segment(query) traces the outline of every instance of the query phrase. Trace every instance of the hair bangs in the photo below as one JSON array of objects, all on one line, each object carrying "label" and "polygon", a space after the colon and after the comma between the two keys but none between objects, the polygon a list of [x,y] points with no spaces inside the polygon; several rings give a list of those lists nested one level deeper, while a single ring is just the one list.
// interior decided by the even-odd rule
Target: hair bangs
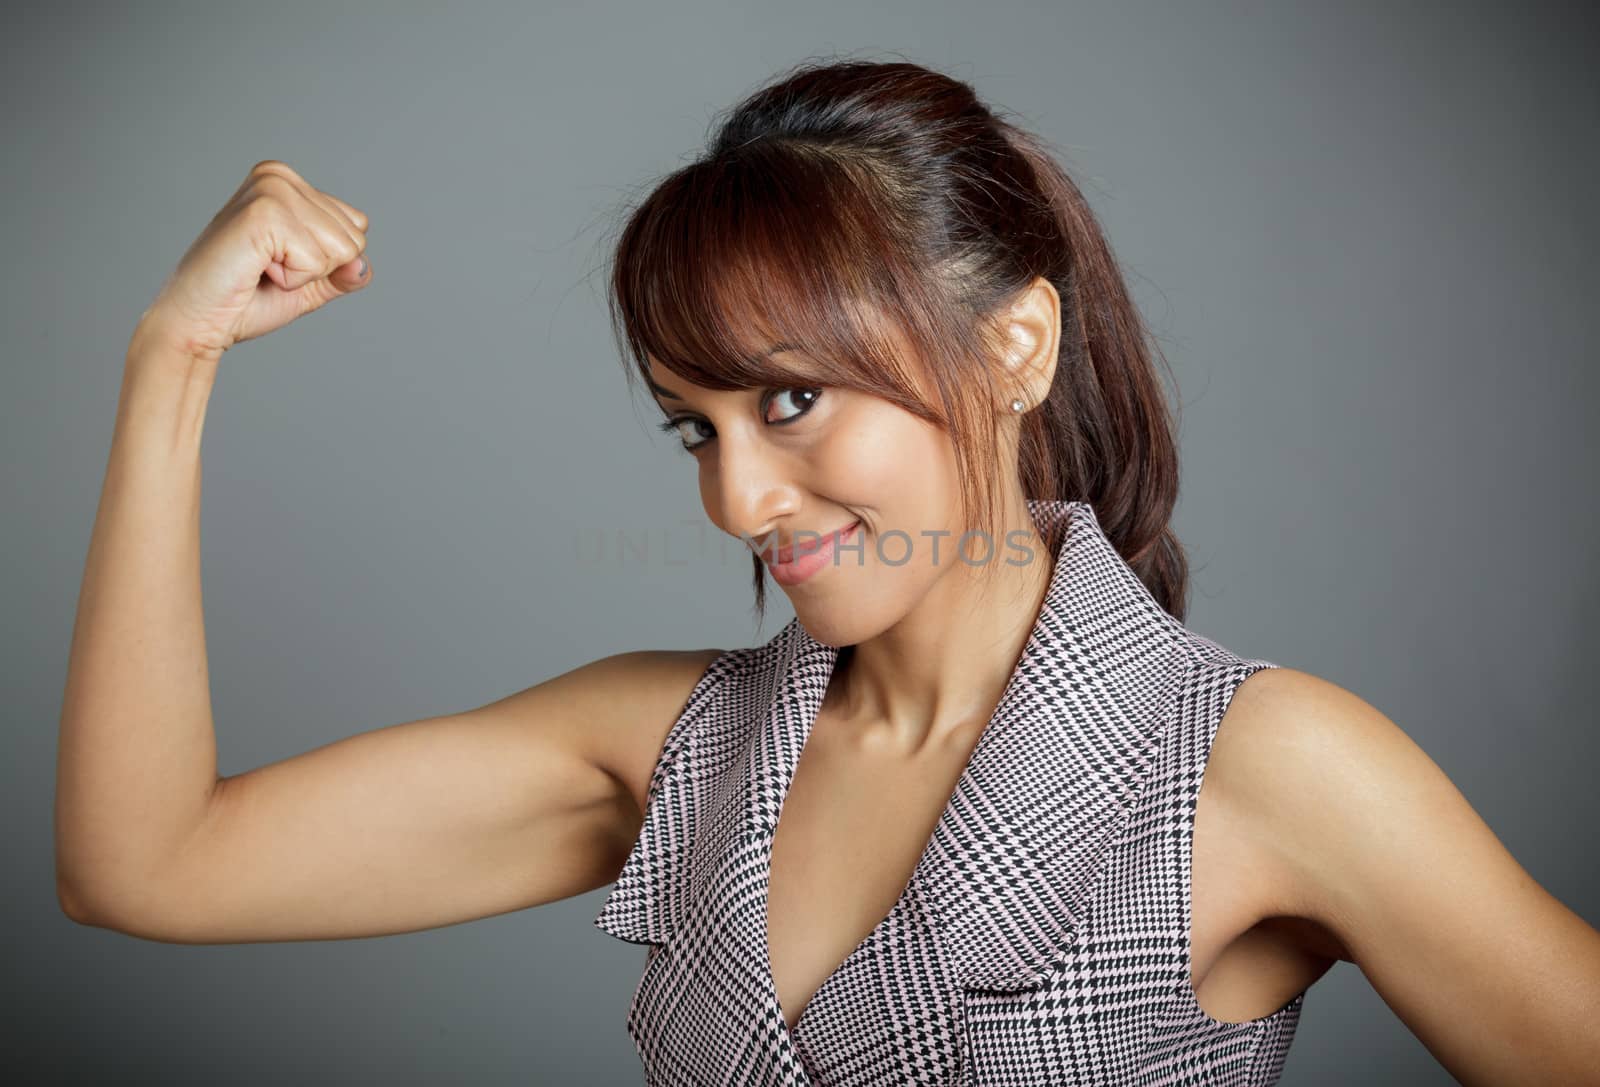
[{"label": "hair bangs", "polygon": [[863,186],[864,174],[802,148],[767,144],[727,159],[697,164],[675,174],[634,214],[618,247],[614,297],[623,339],[639,372],[648,379],[651,360],[696,385],[720,390],[810,383],[859,389],[894,400],[925,418],[932,414],[919,398],[906,351],[906,337],[891,334],[899,304],[881,254],[896,250],[892,239],[881,237],[889,216],[873,213],[876,202]]}]

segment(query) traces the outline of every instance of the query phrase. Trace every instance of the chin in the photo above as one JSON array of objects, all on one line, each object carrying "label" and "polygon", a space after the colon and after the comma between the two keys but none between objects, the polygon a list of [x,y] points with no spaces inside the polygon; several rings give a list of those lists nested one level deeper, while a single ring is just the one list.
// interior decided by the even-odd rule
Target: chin
[{"label": "chin", "polygon": [[838,613],[833,609],[820,609],[796,607],[796,618],[809,635],[818,642],[836,648],[854,644],[860,640],[853,633],[858,624],[850,616]]},{"label": "chin", "polygon": [[890,600],[876,599],[870,594],[852,592],[817,594],[796,593],[790,598],[797,618],[808,634],[819,643],[837,648],[856,645],[870,640],[892,627],[905,614]]},{"label": "chin", "polygon": [[859,644],[880,632],[880,627],[872,621],[870,616],[864,615],[859,607],[852,607],[843,601],[830,604],[822,604],[812,601],[795,604],[796,617],[809,635],[819,643],[836,648]]}]

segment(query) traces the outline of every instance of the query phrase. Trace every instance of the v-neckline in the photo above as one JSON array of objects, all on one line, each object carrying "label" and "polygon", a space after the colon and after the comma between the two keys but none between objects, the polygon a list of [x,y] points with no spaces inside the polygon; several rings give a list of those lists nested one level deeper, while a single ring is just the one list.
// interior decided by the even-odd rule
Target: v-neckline
[{"label": "v-neckline", "polygon": [[792,1029],[784,1016],[771,964],[769,915],[771,870],[777,827],[807,742],[811,735],[842,652],[839,647],[827,647],[813,639],[797,619],[791,621],[799,646],[789,666],[825,649],[826,668],[813,700],[809,700],[798,720],[800,736],[791,756],[785,757],[783,747],[778,748],[777,811],[770,830],[763,833],[759,856],[762,864],[757,930],[762,972],[761,980],[769,1008],[777,1013],[777,1030],[793,1047],[819,999],[869,945],[877,941],[884,929],[906,910],[916,888],[921,884],[937,843],[953,817],[957,797],[971,790],[973,774],[996,732],[995,724],[1007,717],[1012,704],[1018,697],[1019,681],[1040,651],[1041,624],[1061,590],[1058,580],[1066,575],[1059,562],[1065,542],[1054,553],[1046,590],[1027,637],[995,707],[968,756],[903,889],[887,913],[871,929],[824,978],[811,995]]},{"label": "v-neckline", "polygon": [[[842,650],[834,646],[827,655],[827,668],[816,703],[801,719],[800,741],[792,758],[783,761],[779,775],[780,784],[778,814],[771,832],[764,836],[761,850],[762,886],[760,897],[759,939],[767,999],[778,1014],[778,1024],[791,1043],[799,1037],[800,1029],[822,989],[851,961],[863,945],[871,940],[891,915],[900,908],[904,892],[886,915],[869,933],[820,983],[792,1028],[788,1025],[777,990],[771,963],[769,914],[772,861],[777,828],[798,767],[798,763],[818,717]],[[804,651],[818,645],[795,620]]]}]

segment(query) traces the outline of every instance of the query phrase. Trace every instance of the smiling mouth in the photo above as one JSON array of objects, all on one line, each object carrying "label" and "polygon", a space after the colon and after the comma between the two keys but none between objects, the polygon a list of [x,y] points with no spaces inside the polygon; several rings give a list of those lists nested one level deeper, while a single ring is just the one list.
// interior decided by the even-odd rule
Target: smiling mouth
[{"label": "smiling mouth", "polygon": [[860,525],[860,521],[851,521],[830,533],[813,540],[809,535],[800,544],[791,544],[774,551],[770,550],[762,555],[768,565],[792,565],[796,556],[796,547],[800,548],[800,557],[814,553],[831,544],[836,544],[842,536]]}]

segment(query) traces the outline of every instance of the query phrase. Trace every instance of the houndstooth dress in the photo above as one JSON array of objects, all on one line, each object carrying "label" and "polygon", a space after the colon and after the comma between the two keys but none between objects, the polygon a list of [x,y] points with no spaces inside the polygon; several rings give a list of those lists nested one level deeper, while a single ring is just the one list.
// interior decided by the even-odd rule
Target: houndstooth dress
[{"label": "houndstooth dress", "polygon": [[650,1085],[1127,1085],[1212,1084],[1248,1087],[1277,1083],[1298,1022],[1305,991],[1268,1016],[1238,1024],[1215,1021],[1198,1006],[1189,978],[1191,843],[1197,796],[1216,729],[1238,684],[1271,661],[1243,658],[1184,628],[1157,603],[1104,535],[1088,503],[1028,501],[1037,525],[1068,518],[1045,600],[1013,673],[899,901],[814,993],[794,1031],[786,1028],[770,971],[764,915],[771,845],[782,802],[837,660],[838,649],[816,642],[795,619],[763,646],[726,650],[702,675],[669,733],[651,780],[643,828],[594,924],[619,939],[649,945],[626,1023]]}]

